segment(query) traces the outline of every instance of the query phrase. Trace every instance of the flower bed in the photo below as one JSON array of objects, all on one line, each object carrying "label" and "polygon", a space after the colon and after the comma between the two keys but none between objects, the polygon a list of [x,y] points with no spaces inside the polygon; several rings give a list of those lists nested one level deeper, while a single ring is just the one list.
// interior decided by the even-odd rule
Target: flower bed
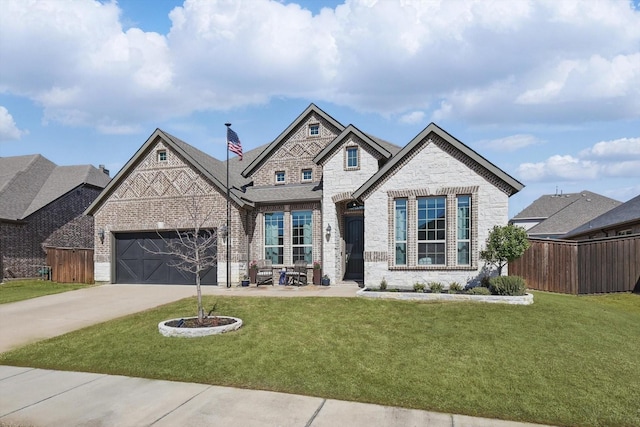
[{"label": "flower bed", "polygon": [[528,305],[533,304],[533,294],[527,294],[519,296],[483,295],[477,295],[461,293],[429,293],[409,291],[395,291],[397,290],[385,291],[373,290],[365,288],[356,292],[356,296],[370,298],[380,298],[406,300],[431,301],[465,301],[508,304],[519,305]]}]

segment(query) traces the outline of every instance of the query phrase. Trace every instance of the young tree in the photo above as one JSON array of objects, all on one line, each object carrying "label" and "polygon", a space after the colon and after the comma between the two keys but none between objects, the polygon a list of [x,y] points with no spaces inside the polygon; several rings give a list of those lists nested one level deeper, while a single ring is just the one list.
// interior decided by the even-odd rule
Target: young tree
[{"label": "young tree", "polygon": [[213,208],[204,215],[198,200],[195,196],[191,196],[185,206],[187,213],[186,219],[191,227],[187,230],[179,230],[177,226],[175,229],[176,239],[168,239],[158,231],[157,233],[164,243],[165,248],[161,250],[142,246],[145,251],[158,255],[168,255],[173,259],[169,264],[169,266],[195,275],[198,311],[197,310],[198,324],[202,325],[204,317],[204,310],[202,302],[201,283],[201,274],[217,263],[217,228],[212,230],[204,226],[210,220]]},{"label": "young tree", "polygon": [[486,248],[480,252],[480,258],[497,267],[499,277],[502,272],[502,268],[509,262],[521,257],[530,246],[527,234],[523,228],[511,224],[504,226],[495,225],[490,232],[486,242]]}]

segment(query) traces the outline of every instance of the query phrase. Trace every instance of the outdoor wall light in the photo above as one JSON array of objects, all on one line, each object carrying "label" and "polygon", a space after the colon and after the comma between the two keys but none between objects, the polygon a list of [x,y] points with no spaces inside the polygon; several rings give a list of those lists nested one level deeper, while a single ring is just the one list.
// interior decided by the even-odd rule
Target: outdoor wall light
[{"label": "outdoor wall light", "polygon": [[100,228],[98,232],[98,236],[100,240],[101,244],[105,243],[104,242],[105,236],[105,232],[103,228]]},{"label": "outdoor wall light", "polygon": [[326,238],[328,242],[331,236],[331,226],[332,225],[328,224],[325,231],[326,231]]}]

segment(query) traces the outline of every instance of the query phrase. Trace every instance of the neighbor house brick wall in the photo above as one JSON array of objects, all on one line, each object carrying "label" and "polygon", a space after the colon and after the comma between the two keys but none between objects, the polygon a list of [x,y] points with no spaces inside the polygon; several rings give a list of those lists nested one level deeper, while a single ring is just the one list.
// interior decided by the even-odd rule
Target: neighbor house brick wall
[{"label": "neighbor house brick wall", "polygon": [[[227,205],[226,194],[212,184],[196,170],[189,165],[184,158],[160,141],[135,165],[106,199],[95,213],[95,230],[105,230],[106,237],[103,244],[97,238],[95,244],[95,280],[113,282],[115,256],[113,246],[115,233],[121,232],[190,229],[194,226],[188,214],[195,196],[199,218],[207,218],[203,225],[204,228],[217,229],[226,224],[227,214]],[[240,275],[246,270],[247,256],[246,221],[235,203],[231,203],[230,245],[231,249],[231,282],[237,282]],[[222,239],[218,239],[218,283],[226,283],[226,244]],[[165,150],[167,154],[167,161],[160,161],[157,153],[161,150]]]},{"label": "neighbor house brick wall", "polygon": [[[344,275],[344,268],[343,255],[345,251],[343,236],[344,232],[344,223],[343,216],[346,204],[352,200],[351,193],[357,189],[373,175],[377,172],[380,155],[372,150],[357,137],[352,134],[331,152],[323,164],[323,221],[322,230],[326,230],[327,225],[331,225],[332,232],[329,240],[323,239],[323,273],[329,276],[333,281],[341,281]],[[359,169],[346,170],[345,163],[346,153],[345,155],[346,146],[359,146]]]},{"label": "neighbor house brick wall", "polygon": [[[303,169],[312,169],[312,182],[320,182],[322,175],[322,169],[312,161],[314,157],[338,135],[338,130],[324,119],[312,113],[307,119],[294,129],[291,133],[272,154],[251,176],[255,186],[275,185],[275,171],[285,171],[285,184],[302,183],[301,174]],[[319,124],[319,136],[309,136],[309,126],[313,124]]]},{"label": "neighbor house brick wall", "polygon": [[[453,155],[443,150],[434,143],[426,141],[408,156],[401,168],[395,169],[395,173],[382,182],[365,200],[365,240],[366,244],[365,261],[365,285],[372,287],[378,286],[384,277],[390,287],[411,287],[416,282],[438,281],[447,284],[455,281],[464,284],[476,282],[483,266],[478,257],[478,251],[483,247],[490,229],[495,225],[506,225],[508,215],[508,195]],[[447,222],[455,221],[455,198],[457,194],[462,195],[472,194],[472,263],[471,267],[455,266],[455,245],[450,239],[455,239],[455,224],[449,224],[448,229],[447,266],[426,266],[393,268],[393,199],[397,196],[404,196],[415,202],[416,197],[431,195],[447,195]],[[408,210],[407,222],[415,222],[416,218],[413,211]],[[415,248],[408,248],[408,257],[413,256],[415,261]]]},{"label": "neighbor house brick wall", "polygon": [[81,186],[71,191],[19,222],[0,222],[0,252],[3,256],[3,260],[6,277],[36,277],[40,268],[46,264],[46,246],[63,247],[92,248],[94,244],[93,239],[93,218],[82,214],[99,194],[101,190],[90,186]]}]

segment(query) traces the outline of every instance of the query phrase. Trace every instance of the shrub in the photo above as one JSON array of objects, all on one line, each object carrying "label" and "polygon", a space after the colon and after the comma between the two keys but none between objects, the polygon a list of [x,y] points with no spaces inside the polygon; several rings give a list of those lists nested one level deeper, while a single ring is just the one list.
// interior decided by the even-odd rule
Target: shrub
[{"label": "shrub", "polygon": [[480,278],[480,286],[487,288],[491,287],[490,286],[490,282],[491,276],[485,275]]},{"label": "shrub", "polygon": [[492,294],[498,295],[513,296],[524,295],[526,290],[526,282],[521,276],[498,276],[490,279],[490,289]]},{"label": "shrub", "polygon": [[387,289],[387,282],[385,278],[383,278],[380,283],[380,290],[384,291],[385,290]]},{"label": "shrub", "polygon": [[441,293],[443,290],[443,286],[441,283],[437,282],[430,282],[429,284],[429,288],[432,293]]},{"label": "shrub", "polygon": [[461,284],[457,282],[452,282],[449,286],[449,292],[452,293],[457,293],[461,291],[462,291],[463,288]]},{"label": "shrub", "polygon": [[415,292],[424,292],[425,288],[425,284],[423,283],[416,282],[415,284],[414,282],[413,288]]},{"label": "shrub", "polygon": [[472,295],[490,295],[491,293],[489,289],[485,287],[479,286],[472,288],[468,290],[468,293]]}]

